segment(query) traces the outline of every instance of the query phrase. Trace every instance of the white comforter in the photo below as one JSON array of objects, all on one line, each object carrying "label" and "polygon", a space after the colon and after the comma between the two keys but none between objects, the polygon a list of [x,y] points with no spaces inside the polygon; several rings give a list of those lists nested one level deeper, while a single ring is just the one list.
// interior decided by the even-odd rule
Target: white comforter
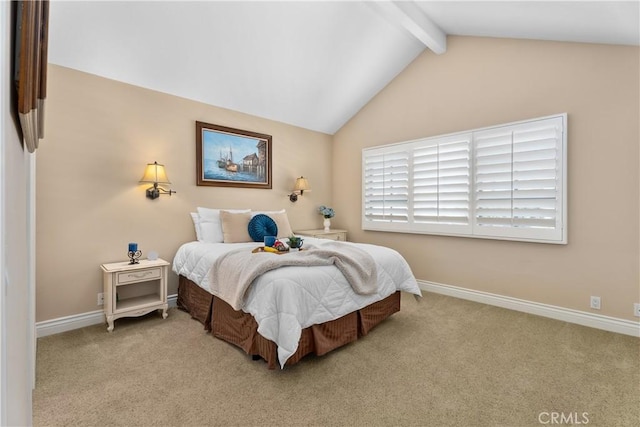
[{"label": "white comforter", "polygon": [[[355,245],[369,253],[377,261],[378,291],[372,295],[359,295],[355,293],[345,278],[335,265],[311,267],[285,267],[270,271],[257,278],[246,294],[245,304],[242,310],[253,315],[258,325],[258,332],[264,337],[274,342],[278,347],[279,362],[282,368],[290,356],[296,351],[302,330],[312,325],[333,320],[385,298],[398,290],[407,292],[420,296],[421,292],[408,265],[402,256],[394,250],[380,246],[345,242],[345,244]],[[249,250],[262,245],[258,243],[239,243],[235,244],[190,242],[180,247],[173,261],[173,271],[188,278],[210,293],[211,268],[216,258],[226,252],[245,247]],[[331,241],[306,237],[305,245],[320,246]]]}]

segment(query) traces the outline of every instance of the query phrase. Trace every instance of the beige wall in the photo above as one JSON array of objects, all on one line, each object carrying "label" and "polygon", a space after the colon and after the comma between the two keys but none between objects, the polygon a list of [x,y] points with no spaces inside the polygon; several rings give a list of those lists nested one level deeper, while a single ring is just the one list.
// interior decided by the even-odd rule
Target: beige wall
[{"label": "beige wall", "polygon": [[[334,172],[333,200],[337,213],[334,225],[348,229],[352,239],[396,248],[406,257],[418,279],[451,285],[611,316],[633,320],[633,303],[640,301],[639,276],[639,187],[640,95],[639,48],[633,47],[467,37],[448,37],[448,52],[439,56],[426,50],[334,136],[333,164]],[[361,148],[549,115],[568,112],[568,222],[569,244],[565,246],[463,238],[362,231],[360,225],[361,199]],[[599,312],[588,308],[591,294],[602,297],[602,308]]]},{"label": "beige wall", "polygon": [[[100,263],[123,260],[127,242],[136,240],[144,251],[155,250],[170,261],[181,243],[195,238],[188,213],[199,206],[269,209],[287,208],[294,229],[321,227],[316,206],[331,203],[338,213],[331,224],[349,230],[350,239],[391,246],[405,255],[418,279],[457,286],[586,311],[592,294],[602,297],[602,310],[592,312],[632,320],[632,304],[639,301],[640,222],[639,207],[640,110],[639,48],[632,47],[449,36],[447,53],[439,56],[425,51],[346,125],[334,137],[132,86],[57,66],[50,66],[46,136],[37,155],[37,321],[97,310],[96,293],[101,291]],[[360,226],[361,148],[548,115],[563,112],[569,114],[569,245],[562,246],[477,239],[361,231]],[[195,120],[271,134],[274,138],[273,191],[195,186]],[[144,185],[136,185],[146,163],[156,160],[165,164],[176,194],[152,201],[144,197]],[[296,176],[307,175],[314,190],[292,205],[286,197]],[[169,294],[176,292],[177,279],[172,273]]]},{"label": "beige wall", "polygon": [[[37,175],[37,322],[102,309],[96,305],[96,294],[102,291],[101,263],[126,260],[127,242],[136,241],[144,253],[154,250],[170,262],[181,243],[196,239],[189,213],[199,206],[274,210],[286,207],[293,230],[321,227],[322,218],[315,212],[318,205],[331,203],[331,136],[125,84],[50,64],[45,139],[38,150]],[[273,190],[196,187],[195,161],[195,120],[273,135]],[[145,185],[137,185],[146,164],[155,161],[165,164],[168,176],[177,194],[153,200],[145,198]],[[287,199],[296,177],[301,175],[308,178],[312,189],[294,204]],[[171,272],[169,294],[177,292],[177,276]]]}]

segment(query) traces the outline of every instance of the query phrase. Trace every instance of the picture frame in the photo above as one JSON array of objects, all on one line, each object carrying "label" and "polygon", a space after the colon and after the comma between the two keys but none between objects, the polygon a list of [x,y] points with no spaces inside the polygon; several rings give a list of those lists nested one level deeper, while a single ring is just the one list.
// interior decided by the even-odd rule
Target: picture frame
[{"label": "picture frame", "polygon": [[16,8],[12,15],[15,33],[14,42],[15,57],[13,67],[15,86],[17,90],[17,110],[25,147],[31,154],[38,148],[39,142],[44,136],[44,114],[47,80],[49,0],[45,0],[17,1],[11,5]]},{"label": "picture frame", "polygon": [[196,121],[196,170],[198,186],[212,186],[245,188],[272,189],[272,136],[260,133]]}]

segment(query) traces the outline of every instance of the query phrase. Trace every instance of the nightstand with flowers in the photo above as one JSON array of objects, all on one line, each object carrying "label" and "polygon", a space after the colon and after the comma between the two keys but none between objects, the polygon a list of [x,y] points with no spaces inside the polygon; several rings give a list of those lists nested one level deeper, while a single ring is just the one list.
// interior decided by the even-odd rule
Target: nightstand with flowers
[{"label": "nightstand with flowers", "polygon": [[341,241],[347,241],[347,230],[337,229],[330,229],[331,224],[330,219],[335,216],[335,212],[333,208],[322,205],[318,209],[318,213],[324,217],[323,226],[325,227],[321,229],[303,230],[295,231],[295,233],[311,237]]}]

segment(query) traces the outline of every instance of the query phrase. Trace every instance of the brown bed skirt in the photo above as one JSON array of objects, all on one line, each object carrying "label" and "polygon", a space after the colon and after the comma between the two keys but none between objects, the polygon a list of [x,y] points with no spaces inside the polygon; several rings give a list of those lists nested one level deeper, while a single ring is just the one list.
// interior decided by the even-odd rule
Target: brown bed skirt
[{"label": "brown bed skirt", "polygon": [[[257,331],[257,324],[252,315],[234,309],[220,298],[216,298],[185,277],[180,275],[179,280],[177,306],[188,312],[195,319],[202,323],[207,331],[211,331],[213,336],[236,345],[252,356],[259,356],[267,362],[269,369],[274,369],[278,366],[277,347],[275,343],[261,336]],[[356,340],[367,333],[378,324],[391,315],[400,310],[400,292],[398,291],[382,300],[332,321],[316,325],[303,329],[297,350],[286,362],[286,366],[294,364],[308,354],[323,355],[334,349]]]}]

